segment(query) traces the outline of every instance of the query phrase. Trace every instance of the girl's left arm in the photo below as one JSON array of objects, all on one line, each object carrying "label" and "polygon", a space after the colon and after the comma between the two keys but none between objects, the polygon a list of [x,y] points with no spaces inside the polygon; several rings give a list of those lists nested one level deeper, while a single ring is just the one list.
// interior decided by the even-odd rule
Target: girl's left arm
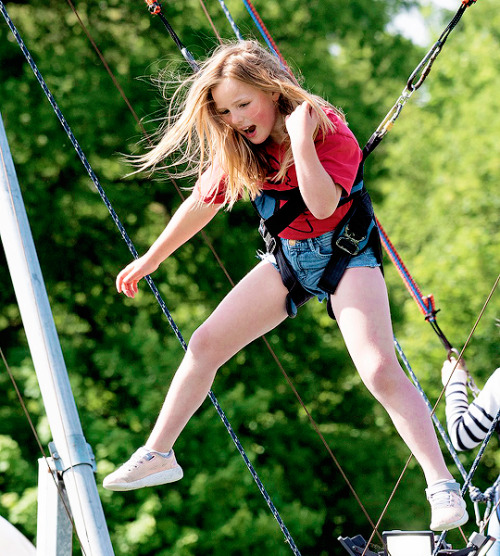
[{"label": "girl's left arm", "polygon": [[295,109],[286,119],[286,127],[290,138],[299,187],[303,198],[308,209],[316,219],[325,219],[332,215],[337,207],[343,191],[342,187],[334,182],[319,160],[314,143],[313,135],[319,123],[317,115],[311,110],[311,106],[308,102],[304,102]]}]

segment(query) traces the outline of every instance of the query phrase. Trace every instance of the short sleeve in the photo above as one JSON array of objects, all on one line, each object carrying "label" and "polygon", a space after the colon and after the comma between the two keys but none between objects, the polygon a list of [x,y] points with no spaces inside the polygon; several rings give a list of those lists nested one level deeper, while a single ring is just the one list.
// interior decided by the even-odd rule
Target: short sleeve
[{"label": "short sleeve", "polygon": [[218,204],[223,204],[225,201],[225,174],[219,166],[215,165],[211,165],[201,176],[197,181],[193,190],[193,196],[200,201],[207,204],[213,203]]},{"label": "short sleeve", "polygon": [[329,133],[324,140],[320,137],[316,142],[316,148],[319,159],[325,169],[335,183],[339,185],[349,194],[353,185],[358,172],[359,166],[362,160],[362,152],[356,139],[347,126],[338,119],[336,123],[337,130],[333,133]]}]

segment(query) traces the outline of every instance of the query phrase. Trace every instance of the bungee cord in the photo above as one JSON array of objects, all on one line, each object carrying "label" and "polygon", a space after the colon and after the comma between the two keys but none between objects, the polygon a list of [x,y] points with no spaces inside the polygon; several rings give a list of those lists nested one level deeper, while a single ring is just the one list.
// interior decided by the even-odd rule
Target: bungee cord
[{"label": "bungee cord", "polygon": [[267,45],[273,54],[277,56],[284,68],[286,68],[292,77],[294,77],[286,61],[280,52],[270,33],[268,31],[257,11],[250,0],[242,0],[244,5],[252,18],[261,35],[264,39]]},{"label": "bungee cord", "polygon": [[204,0],[200,0],[200,4],[205,15],[210,24],[213,31],[219,42],[222,42],[222,39],[211,17],[205,4]]},{"label": "bungee cord", "polygon": [[[0,0],[0,11],[40,85],[85,168],[120,232],[134,258],[138,258],[138,253],[116,213],[69,125],[57,104],[44,79],[37,67],[35,62],[8,13],[2,1]],[[213,392],[210,390],[208,395],[246,465],[278,524],[288,544],[296,556],[301,556],[299,550],[248,457],[245,451]],[[172,317],[154,282],[150,276],[146,276],[145,279],[149,286],[183,349],[187,351],[187,345],[180,331]],[[193,60],[189,63],[193,69],[198,66],[190,54],[180,41],[166,19],[162,19],[172,37],[177,37],[176,43],[183,51],[186,61]]]},{"label": "bungee cord", "polygon": [[226,17],[232,28],[234,33],[238,40],[242,41],[244,39],[231,14],[223,0],[219,0],[219,3]]},{"label": "bungee cord", "polygon": [[405,105],[415,91],[419,89],[431,71],[432,66],[443,47],[448,37],[460,20],[468,7],[475,3],[477,0],[462,0],[462,3],[454,16],[440,36],[411,74],[400,96],[372,135],[363,149],[364,160],[366,159],[380,143],[385,136],[392,128]]},{"label": "bungee cord", "polygon": [[381,241],[391,261],[398,272],[410,294],[417,304],[425,319],[431,326],[443,345],[447,352],[448,359],[455,357],[461,362],[462,366],[467,373],[467,384],[469,388],[473,393],[475,397],[479,394],[479,390],[472,376],[468,370],[465,361],[461,356],[457,349],[453,347],[439,326],[437,322],[436,316],[439,309],[436,309],[434,295],[423,296],[419,287],[413,278],[387,234],[381,225],[378,219],[376,219],[380,233]]}]

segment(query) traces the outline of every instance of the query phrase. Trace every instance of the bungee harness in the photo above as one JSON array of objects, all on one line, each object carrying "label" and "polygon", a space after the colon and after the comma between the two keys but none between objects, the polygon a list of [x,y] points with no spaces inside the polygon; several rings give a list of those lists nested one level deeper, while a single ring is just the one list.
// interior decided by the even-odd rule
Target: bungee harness
[{"label": "bungee harness", "polygon": [[[336,227],[332,239],[333,252],[318,283],[318,287],[330,294],[334,294],[351,258],[361,253],[369,246],[373,248],[378,262],[382,268],[381,243],[370,197],[364,185],[363,176],[363,160],[359,167],[355,182],[349,195],[340,199],[337,208],[351,201],[352,204],[347,213]],[[313,295],[302,287],[283,251],[279,235],[300,215],[308,210],[300,191],[299,186],[287,191],[268,189],[262,191],[252,203],[260,217],[259,231],[265,243],[267,254],[274,255],[283,283],[288,291],[286,299],[286,309],[289,317],[294,318],[296,314],[296,309],[307,302]],[[327,309],[330,318],[336,319],[328,296]]]}]

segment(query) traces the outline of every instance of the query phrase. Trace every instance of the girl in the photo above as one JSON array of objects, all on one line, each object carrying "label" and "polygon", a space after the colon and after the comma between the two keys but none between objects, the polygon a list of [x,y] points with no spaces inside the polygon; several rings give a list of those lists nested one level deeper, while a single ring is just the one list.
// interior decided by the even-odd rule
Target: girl
[{"label": "girl", "polygon": [[[484,439],[500,409],[500,368],[496,369],[487,381],[484,387],[469,406],[467,391],[467,371],[453,358],[443,363],[442,372],[442,382],[445,387],[446,403],[446,415],[448,431],[453,445],[458,451],[471,450]],[[495,505],[488,523],[488,534],[496,539],[500,539],[500,509],[499,505],[500,493],[500,487],[496,487],[494,500]],[[497,540],[487,553],[490,556],[500,556],[500,540]]]},{"label": "girl", "polygon": [[[219,367],[246,345],[276,327],[308,297],[315,296],[321,301],[327,299],[331,314],[335,316],[349,352],[363,382],[388,411],[398,431],[421,465],[428,484],[427,494],[432,510],[431,529],[449,529],[465,523],[468,518],[459,487],[446,468],[426,406],[400,367],[395,354],[387,294],[376,248],[362,243],[368,224],[360,232],[359,223],[346,230],[338,250],[339,237],[334,241],[336,228],[343,225],[354,203],[352,191],[360,182],[358,171],[363,156],[341,113],[323,100],[299,87],[277,59],[252,40],[219,47],[196,74],[186,80],[188,92],[176,113],[171,110],[160,142],[139,160],[139,170],[153,168],[175,152],[183,152],[170,166],[189,165],[181,174],[198,173],[198,180],[191,195],[185,200],[147,253],[127,266],[117,275],[117,291],[134,298],[139,281],[212,220],[222,206],[231,207],[246,191],[261,209],[268,199],[281,206],[298,191],[303,209],[273,235],[264,230],[269,253],[224,299],[209,318],[194,332],[183,360],[172,381],[159,417],[145,445],[103,482],[110,490],[128,490],[175,481],[183,476],[172,449],[177,437],[206,397]],[[329,260],[338,260],[333,271],[339,284],[323,288],[321,280]]]}]

